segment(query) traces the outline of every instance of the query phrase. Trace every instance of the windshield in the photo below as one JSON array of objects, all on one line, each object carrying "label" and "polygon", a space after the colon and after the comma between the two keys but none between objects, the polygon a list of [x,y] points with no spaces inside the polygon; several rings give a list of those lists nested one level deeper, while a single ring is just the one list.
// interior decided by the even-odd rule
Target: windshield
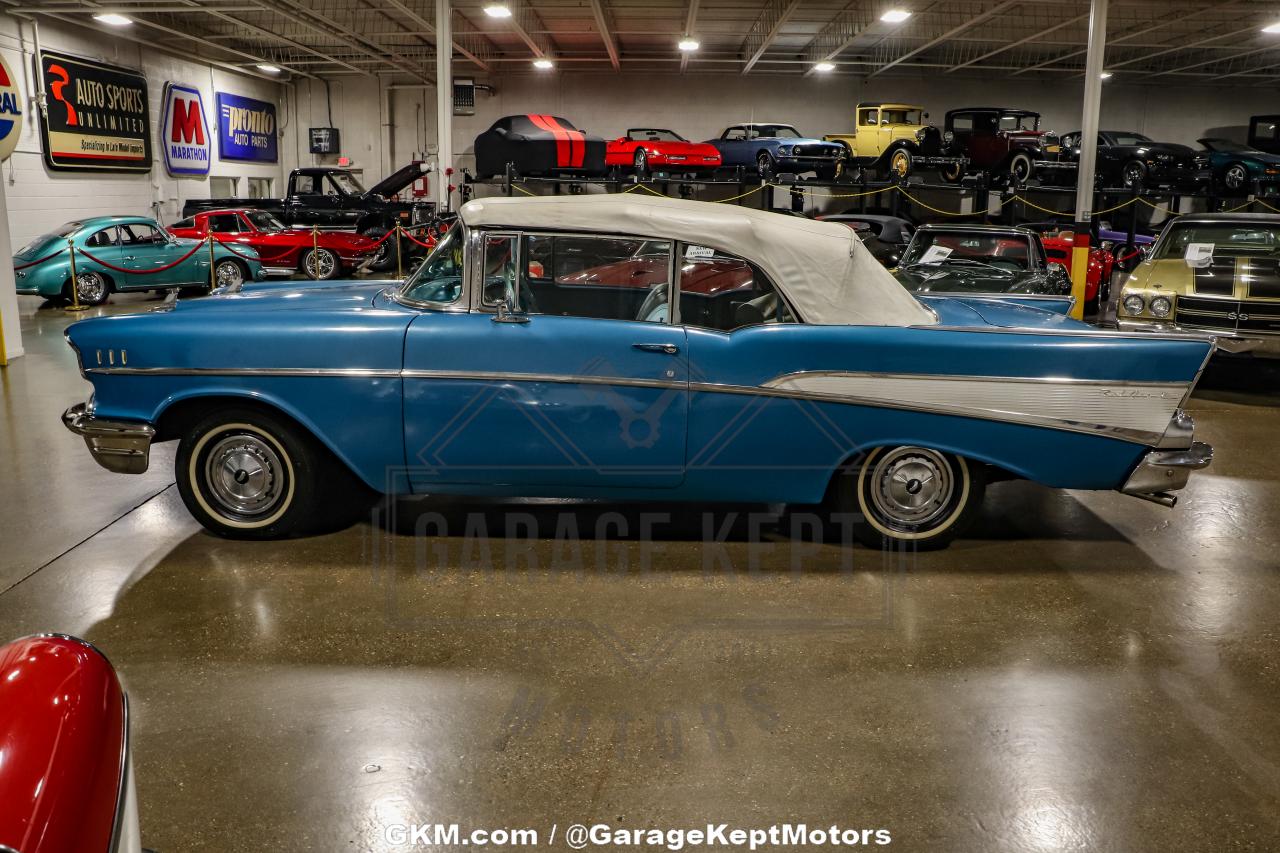
[{"label": "windshield", "polygon": [[415,303],[453,304],[461,297],[463,283],[463,253],[464,235],[461,223],[457,221],[439,242],[416,272],[409,277],[400,290],[401,299]]},{"label": "windshield", "polygon": [[1039,125],[1039,116],[1035,115],[1017,114],[1005,114],[1000,116],[999,123],[1000,130],[1037,130]]},{"label": "windshield", "polygon": [[1223,224],[1178,224],[1174,223],[1153,254],[1154,259],[1185,259],[1193,244],[1207,245],[1209,255],[1216,258],[1274,256],[1280,254],[1280,226],[1271,226],[1258,223]]},{"label": "windshield", "polygon": [[52,232],[40,235],[34,238],[14,254],[18,255],[26,255],[56,240],[63,240],[81,227],[83,223],[75,220],[64,224]]},{"label": "windshield", "polygon": [[284,230],[285,226],[271,214],[264,211],[248,211],[244,215],[253,226],[259,230],[266,231]]},{"label": "windshield", "polygon": [[633,129],[628,131],[627,138],[632,141],[687,141],[682,137],[673,131],[664,129]]},{"label": "windshield", "polygon": [[1031,260],[1030,242],[1026,236],[1011,234],[1000,234],[918,231],[900,262],[903,267],[916,265],[931,266],[970,266],[979,263],[1006,271],[1024,271],[1030,268]]},{"label": "windshield", "polygon": [[1120,146],[1141,145],[1151,143],[1151,139],[1141,134],[1133,133],[1113,133],[1114,144]]},{"label": "windshield", "polygon": [[881,109],[881,123],[915,125],[919,125],[922,123],[921,119],[922,111],[917,109],[904,110],[894,109]]},{"label": "windshield", "polygon": [[793,127],[786,125],[755,125],[749,128],[749,134],[751,138],[801,138],[800,133]]},{"label": "windshield", "polygon": [[330,178],[339,189],[350,195],[362,195],[365,191],[359,182],[351,173],[342,171],[330,173]]}]

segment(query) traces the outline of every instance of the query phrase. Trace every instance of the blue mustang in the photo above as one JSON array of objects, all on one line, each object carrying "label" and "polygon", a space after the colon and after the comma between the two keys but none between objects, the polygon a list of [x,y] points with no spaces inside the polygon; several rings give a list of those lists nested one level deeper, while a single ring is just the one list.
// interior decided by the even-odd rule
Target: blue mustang
[{"label": "blue mustang", "polygon": [[754,168],[762,178],[771,178],[778,172],[814,172],[819,179],[830,180],[836,176],[846,151],[842,144],[804,137],[791,125],[771,123],[748,123],[728,127],[718,139],[706,140],[721,153],[723,168],[742,166]]},{"label": "blue mustang", "polygon": [[1115,489],[1164,504],[1212,457],[1181,408],[1214,347],[1210,340],[1103,332],[1011,297],[915,297],[898,285],[848,228],[732,206],[623,195],[583,197],[480,199],[462,206],[458,223],[404,285],[349,283],[291,289],[246,284],[240,292],[174,304],[168,311],[90,319],[71,326],[67,336],[95,390],[92,402],[71,407],[63,417],[105,468],[122,473],[145,471],[151,442],[177,439],[177,485],[190,512],[214,533],[252,539],[307,531],[354,485],[394,493],[820,504],[851,514],[861,541],[939,547],[964,530],[991,479],[1021,477],[1062,488]]}]

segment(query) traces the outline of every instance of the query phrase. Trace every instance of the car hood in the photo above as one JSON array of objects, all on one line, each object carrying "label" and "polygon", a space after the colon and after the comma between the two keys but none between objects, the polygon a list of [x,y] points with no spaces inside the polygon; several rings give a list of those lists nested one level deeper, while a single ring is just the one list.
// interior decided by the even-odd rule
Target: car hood
[{"label": "car hood", "polygon": [[1144,149],[1151,153],[1162,154],[1168,154],[1180,157],[1193,157],[1195,153],[1195,149],[1185,145],[1173,143],[1146,143],[1136,147]]},{"label": "car hood", "polygon": [[375,297],[393,283],[388,281],[346,281],[309,284],[304,282],[291,281],[278,283],[263,282],[246,284],[236,293],[216,292],[208,297],[187,300],[179,299],[172,310],[183,312],[230,312],[287,310],[292,311],[317,310],[329,311],[369,309],[373,304]]},{"label": "car hood", "polygon": [[373,196],[390,197],[404,189],[428,172],[430,168],[427,163],[420,161],[415,161],[399,169],[370,188],[365,193],[366,197]]},{"label": "car hood", "polygon": [[693,156],[704,156],[719,155],[718,150],[713,146],[705,142],[679,141],[660,141],[654,142],[642,141],[641,145],[646,148],[658,150],[666,154]]},{"label": "car hood", "polygon": [[1023,274],[1004,275],[979,269],[940,266],[932,269],[899,269],[893,273],[895,278],[909,290],[919,293],[930,292],[943,292],[996,293],[1017,292],[1027,276]]},{"label": "car hood", "polygon": [[1014,329],[1043,329],[1047,331],[1067,331],[1096,328],[1056,312],[991,298],[965,298],[961,296],[942,296],[920,295],[919,301],[937,314],[940,326],[975,327],[985,326]]}]

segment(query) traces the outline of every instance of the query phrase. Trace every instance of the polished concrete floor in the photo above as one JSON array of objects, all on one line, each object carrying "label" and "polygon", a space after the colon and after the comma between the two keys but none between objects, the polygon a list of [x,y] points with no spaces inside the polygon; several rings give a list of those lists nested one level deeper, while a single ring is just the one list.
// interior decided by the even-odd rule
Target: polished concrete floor
[{"label": "polished concrete floor", "polygon": [[[1280,368],[1266,363],[1214,363],[1190,408],[1218,456],[1172,511],[1114,494],[1062,493],[1018,482],[995,486],[973,534],[946,551],[895,561],[871,551],[789,541],[789,517],[751,517],[756,508],[677,507],[652,544],[593,540],[598,523],[638,525],[650,507],[401,503],[342,533],[302,541],[250,544],[213,539],[192,523],[171,484],[172,447],[159,448],[145,477],[103,472],[57,420],[62,409],[88,393],[61,338],[66,316],[24,302],[27,356],[0,373],[0,634],[58,630],[86,636],[113,658],[129,689],[144,842],[160,851],[388,850],[387,825],[456,822],[467,828],[530,827],[546,833],[580,822],[627,828],[789,823],[890,830],[894,849],[918,851],[1280,850]],[[704,515],[731,532],[722,546],[700,542]],[[112,311],[146,308],[146,301],[119,298]],[[535,537],[503,535],[513,518]],[[559,534],[574,525],[586,538],[578,545]],[[448,536],[415,537],[445,525]]]}]

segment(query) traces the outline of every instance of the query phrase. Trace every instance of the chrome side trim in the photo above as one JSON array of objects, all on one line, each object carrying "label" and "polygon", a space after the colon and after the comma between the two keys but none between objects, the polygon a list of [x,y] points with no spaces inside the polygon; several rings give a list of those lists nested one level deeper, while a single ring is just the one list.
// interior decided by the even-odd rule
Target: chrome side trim
[{"label": "chrome side trim", "polygon": [[91,374],[132,375],[205,376],[258,376],[281,377],[323,377],[394,378],[399,377],[403,371],[397,369],[355,368],[196,368],[150,367],[131,368],[125,367],[111,368],[90,368],[87,372]]},{"label": "chrome side trim", "polygon": [[87,447],[94,458],[103,468],[118,473],[142,474],[149,467],[149,448],[156,432],[154,426],[140,422],[119,421],[94,417],[87,404],[81,403],[68,408],[62,416],[64,425],[71,431],[83,437]]},{"label": "chrome side trim", "polygon": [[1122,328],[1118,330],[1108,329],[1041,329],[1030,327],[994,327],[986,328],[971,326],[928,325],[913,325],[905,328],[916,330],[961,332],[983,334],[1010,334],[1052,337],[1075,337],[1147,340],[1183,341],[1194,339],[1207,341],[1211,335],[1207,332],[1197,336],[1130,330]]},{"label": "chrome side trim", "polygon": [[406,369],[399,374],[407,379],[429,379],[482,381],[545,382],[549,383],[603,385],[685,390],[690,387],[688,381],[583,375],[470,371],[420,370]]},{"label": "chrome side trim", "polygon": [[1154,450],[1147,453],[1120,489],[1122,493],[1142,497],[1159,496],[1185,487],[1192,471],[1200,470],[1211,464],[1213,456],[1213,448],[1205,442],[1193,442],[1189,448],[1174,450]]}]

